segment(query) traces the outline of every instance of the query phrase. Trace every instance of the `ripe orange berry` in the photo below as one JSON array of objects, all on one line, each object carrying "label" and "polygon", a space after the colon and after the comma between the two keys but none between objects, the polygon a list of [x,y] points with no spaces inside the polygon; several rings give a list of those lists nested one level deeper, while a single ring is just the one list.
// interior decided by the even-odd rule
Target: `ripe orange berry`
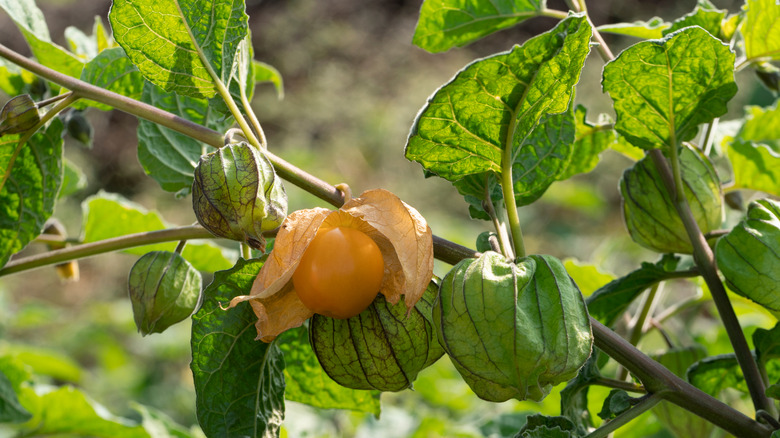
[{"label": "ripe orange berry", "polygon": [[356,229],[345,227],[321,228],[305,251],[293,276],[293,285],[302,303],[313,312],[334,318],[345,319],[359,314],[369,306],[379,291],[384,274],[384,261],[378,245],[364,233]]}]

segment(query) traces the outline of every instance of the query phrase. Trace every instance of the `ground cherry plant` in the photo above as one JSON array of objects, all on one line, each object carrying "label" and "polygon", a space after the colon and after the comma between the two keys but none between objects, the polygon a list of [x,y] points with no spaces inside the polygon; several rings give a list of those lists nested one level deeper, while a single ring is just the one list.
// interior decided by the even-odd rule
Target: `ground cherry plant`
[{"label": "ground cherry plant", "polygon": [[[624,425],[652,414],[672,436],[780,437],[780,326],[757,328],[748,337],[733,303],[776,316],[780,310],[780,113],[777,106],[729,108],[738,91],[734,74],[745,71],[771,97],[780,90],[780,7],[772,0],[748,0],[739,11],[727,11],[703,0],[687,15],[627,23],[594,23],[583,0],[568,0],[569,11],[549,9],[544,1],[424,0],[411,43],[431,53],[452,50],[539,16],[555,20],[553,27],[503,52],[472,61],[421,103],[402,153],[430,175],[453,183],[472,218],[492,226],[469,249],[434,235],[435,226],[386,187],[353,195],[347,184],[332,185],[275,155],[251,104],[256,83],[269,82],[281,88],[282,72],[255,59],[242,0],[114,0],[106,26],[99,18],[92,35],[68,33],[69,50],[54,44],[34,0],[0,0],[0,5],[25,38],[33,55],[27,58],[0,43],[0,88],[11,97],[0,115],[0,277],[56,264],[62,276],[78,277],[76,259],[122,250],[140,256],[128,276],[129,302],[140,334],[159,333],[191,317],[191,367],[199,429],[182,428],[160,411],[138,404],[139,423],[110,415],[75,386],[39,379],[27,356],[0,350],[0,432],[15,436],[184,437],[280,436],[286,401],[379,414],[379,394],[412,389],[418,374],[446,355],[470,390],[485,401],[561,399],[557,412],[524,416],[525,422],[499,435],[525,437],[644,436]],[[619,278],[608,277],[585,292],[596,273],[526,249],[519,210],[541,199],[552,184],[593,170],[607,149],[633,160],[618,182],[626,231],[635,243],[660,255]],[[90,143],[92,129],[81,112],[115,110],[138,116],[138,158],[146,173],[173,196],[191,199],[193,226],[171,227],[106,193],[88,199],[81,238],[72,240],[54,218],[57,201],[78,189],[78,171],[63,159],[63,136]],[[587,58],[603,62],[600,86],[612,101],[613,113],[589,122],[588,104],[576,98],[577,87],[597,87],[580,79]],[[715,354],[685,332],[709,312],[728,342],[728,351]],[[334,206],[288,211],[286,183],[296,186]],[[601,36],[607,32],[634,38],[634,44],[615,54]],[[664,350],[643,352],[636,346],[652,333],[666,342]],[[221,248],[227,239],[239,242],[241,257],[231,259]],[[453,266],[440,278],[433,275],[434,258]],[[35,255],[19,254],[28,245],[49,248]]]}]

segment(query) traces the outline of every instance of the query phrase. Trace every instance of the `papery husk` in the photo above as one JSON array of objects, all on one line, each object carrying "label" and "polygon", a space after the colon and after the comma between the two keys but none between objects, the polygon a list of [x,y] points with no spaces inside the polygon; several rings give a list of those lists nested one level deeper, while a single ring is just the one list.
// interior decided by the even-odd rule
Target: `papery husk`
[{"label": "papery husk", "polygon": [[411,311],[424,292],[432,276],[433,264],[432,232],[421,215],[389,191],[376,189],[364,192],[360,197],[349,200],[340,210],[332,211],[321,208],[300,210],[288,215],[277,234],[273,249],[253,284],[250,295],[235,297],[228,307],[232,307],[244,301],[249,301],[258,318],[256,325],[259,341],[270,342],[285,330],[299,326],[314,314],[300,300],[293,286],[292,277],[304,253],[320,228],[349,227],[363,232],[376,242],[385,262],[384,277],[379,291],[392,305],[397,303],[404,294],[407,311]]},{"label": "papery husk", "polygon": [[[380,291],[391,304],[396,304],[403,293],[409,312],[424,293],[431,278],[434,260],[433,253],[432,231],[423,217],[413,208],[388,191],[380,189],[367,191],[344,205],[341,209],[354,217],[364,219],[382,235],[384,239],[375,238],[386,261],[386,272],[388,266],[391,272],[399,272],[386,280]],[[390,245],[395,256],[391,259],[386,258],[391,254],[388,248],[382,247],[386,243]],[[414,235],[414,240],[408,237]]]}]

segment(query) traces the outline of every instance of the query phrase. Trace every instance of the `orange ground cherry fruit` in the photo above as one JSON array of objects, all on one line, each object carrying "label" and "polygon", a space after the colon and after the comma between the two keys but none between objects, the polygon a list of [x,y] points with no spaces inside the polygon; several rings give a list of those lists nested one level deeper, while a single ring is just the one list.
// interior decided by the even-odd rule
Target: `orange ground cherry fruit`
[{"label": "orange ground cherry fruit", "polygon": [[367,308],[378,294],[384,273],[384,261],[378,245],[364,233],[356,229],[345,227],[321,228],[304,253],[293,275],[293,284],[299,298],[311,311],[322,315],[340,319],[345,319],[355,316]]},{"label": "orange ground cherry fruit", "polygon": [[257,318],[257,338],[268,343],[285,330],[299,326],[316,313],[337,318],[349,318],[365,310],[379,293],[392,305],[398,303],[403,295],[407,310],[411,311],[426,289],[432,277],[433,263],[433,242],[430,228],[421,214],[389,191],[374,189],[362,193],[359,197],[348,199],[340,209],[333,211],[322,208],[299,210],[288,215],[280,227],[275,239],[274,246],[255,279],[250,294],[232,298],[228,308],[248,300]]}]

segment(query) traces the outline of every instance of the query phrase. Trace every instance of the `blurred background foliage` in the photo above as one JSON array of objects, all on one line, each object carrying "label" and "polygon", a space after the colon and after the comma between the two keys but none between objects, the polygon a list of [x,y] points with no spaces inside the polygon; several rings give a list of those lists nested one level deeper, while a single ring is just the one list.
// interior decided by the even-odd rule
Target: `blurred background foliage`
[{"label": "blurred background foliage", "polygon": [[[403,159],[403,148],[411,123],[428,96],[471,60],[505,50],[553,27],[553,19],[537,18],[464,48],[433,56],[410,44],[421,1],[393,0],[247,0],[256,58],[277,67],[284,79],[284,98],[280,100],[270,84],[258,86],[253,104],[275,154],[331,183],[347,182],[356,194],[378,186],[392,191],[422,212],[437,235],[473,248],[477,235],[492,228],[488,222],[470,220],[464,200],[448,182],[434,178],[425,181],[421,167]],[[52,267],[0,279],[0,355],[12,354],[31,367],[41,382],[76,384],[116,415],[139,418],[130,401],[158,408],[186,427],[196,424],[193,384],[190,369],[189,322],[179,324],[163,334],[143,338],[135,332],[125,279],[137,256],[114,254],[80,261],[81,281],[62,283]],[[559,397],[556,390],[542,403],[512,401],[496,405],[476,398],[445,358],[419,375],[413,390],[383,395],[381,418],[288,403],[284,433],[291,437],[355,436],[360,437],[434,437],[513,436],[529,413],[559,414]],[[568,266],[586,294],[615,276],[624,275],[643,261],[654,261],[657,256],[632,243],[621,221],[618,179],[631,160],[612,151],[605,151],[595,171],[552,186],[540,201],[520,210],[528,251],[570,259]],[[194,223],[190,198],[176,199],[145,175],[136,157],[136,119],[123,113],[88,110],[86,115],[95,128],[94,147],[88,149],[67,138],[66,156],[86,173],[88,186],[58,204],[55,214],[76,238],[82,225],[80,201],[101,189],[122,195],[162,215],[172,224]],[[731,350],[705,296],[688,312],[665,323],[678,346],[700,341],[712,355]],[[649,2],[610,0],[590,3],[590,12],[596,25],[661,17],[670,22],[695,8],[694,0]],[[55,42],[65,46],[64,29],[72,25],[90,34],[96,14],[105,20],[111,3],[106,0],[39,0]],[[592,52],[577,90],[577,102],[586,105],[591,122],[612,106],[600,87],[601,59]],[[731,117],[739,117],[745,104],[769,105],[774,100],[767,91],[752,87],[752,73],[739,73],[740,94],[729,104]],[[772,327],[774,319],[746,301],[737,299],[735,304],[748,338],[755,327]],[[670,436],[651,415],[645,415],[616,436]],[[20,34],[6,16],[0,14],[0,42],[29,55]],[[700,283],[681,281],[667,285],[669,292],[659,306],[667,306],[687,294],[702,293]],[[288,184],[291,210],[326,204]],[[641,347],[650,352],[665,347],[657,331],[644,338]],[[615,53],[636,41],[627,37],[605,35]],[[596,413],[608,391],[592,388],[591,405]],[[715,6],[737,12],[741,1],[714,1]],[[548,2],[550,8],[567,9],[561,0]],[[31,244],[25,255],[45,250],[39,245]],[[442,276],[449,266],[439,263],[435,272]],[[727,220],[735,222],[742,214],[731,211]]]}]

